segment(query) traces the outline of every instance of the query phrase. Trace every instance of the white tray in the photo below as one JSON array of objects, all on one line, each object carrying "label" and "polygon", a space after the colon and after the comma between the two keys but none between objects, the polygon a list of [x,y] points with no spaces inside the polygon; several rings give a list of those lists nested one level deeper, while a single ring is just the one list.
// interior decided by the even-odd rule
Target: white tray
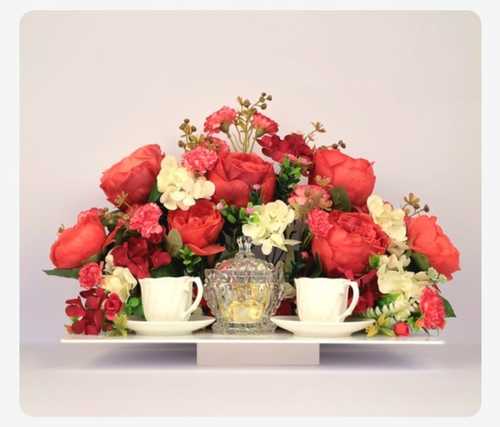
[{"label": "white tray", "polygon": [[440,345],[445,343],[441,338],[425,336],[399,337],[375,337],[369,338],[361,334],[345,338],[325,338],[299,337],[287,332],[278,332],[267,335],[219,335],[203,331],[183,336],[150,336],[132,335],[122,337],[67,335],[60,340],[64,344],[125,344],[129,345],[152,344],[196,344],[197,364],[201,366],[292,366],[316,365],[320,364],[320,345],[358,345],[362,346],[385,345],[397,345],[401,346],[416,345]]}]

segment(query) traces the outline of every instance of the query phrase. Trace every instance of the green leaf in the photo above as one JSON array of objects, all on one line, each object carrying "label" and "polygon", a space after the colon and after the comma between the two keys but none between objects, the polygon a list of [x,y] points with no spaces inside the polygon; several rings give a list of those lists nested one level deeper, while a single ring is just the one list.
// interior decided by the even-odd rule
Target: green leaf
[{"label": "green leaf", "polygon": [[173,261],[171,264],[154,269],[151,270],[151,278],[168,277],[177,277],[182,275],[182,271],[181,273]]},{"label": "green leaf", "polygon": [[78,278],[80,269],[78,268],[69,269],[65,269],[55,268],[56,269],[47,270],[43,270],[47,275],[68,278]]},{"label": "green leaf", "polygon": [[159,192],[156,181],[148,197],[148,202],[157,202],[160,198],[162,193]]},{"label": "green leaf", "polygon": [[127,301],[127,305],[128,305],[133,308],[137,307],[139,306],[141,302],[139,298],[137,297],[132,297]]},{"label": "green leaf", "polygon": [[409,255],[416,267],[419,271],[426,271],[431,267],[428,259],[426,255],[417,252],[411,251]]},{"label": "green leaf", "polygon": [[166,241],[167,251],[172,257],[176,256],[180,249],[182,248],[183,244],[182,238],[180,234],[177,230],[174,229],[170,230],[170,231],[166,237]]},{"label": "green leaf", "polygon": [[397,293],[391,293],[389,294],[385,294],[377,301],[377,305],[380,307],[391,304],[396,301],[396,300],[399,296],[399,294]]},{"label": "green leaf", "polygon": [[453,318],[457,316],[456,315],[451,305],[448,300],[443,297],[441,297],[443,301],[445,310],[445,317],[449,318]]},{"label": "green leaf", "polygon": [[380,264],[380,256],[378,255],[371,255],[369,258],[369,266],[373,269],[378,269],[378,268]]},{"label": "green leaf", "polygon": [[343,187],[335,187],[330,191],[334,206],[335,209],[340,210],[346,212],[351,212],[352,208],[351,202],[348,195],[346,191]]}]

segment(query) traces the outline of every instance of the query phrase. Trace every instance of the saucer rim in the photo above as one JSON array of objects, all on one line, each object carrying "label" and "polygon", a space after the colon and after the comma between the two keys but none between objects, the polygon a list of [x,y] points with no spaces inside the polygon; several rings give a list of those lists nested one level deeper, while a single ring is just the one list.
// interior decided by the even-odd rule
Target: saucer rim
[{"label": "saucer rim", "polygon": [[354,325],[362,323],[366,323],[373,324],[375,321],[375,319],[366,319],[358,318],[351,320],[347,320],[342,322],[324,321],[301,321],[297,315],[283,315],[281,316],[273,316],[269,319],[272,321],[276,320],[277,321],[287,322],[304,325],[319,326],[331,326],[350,325]]}]

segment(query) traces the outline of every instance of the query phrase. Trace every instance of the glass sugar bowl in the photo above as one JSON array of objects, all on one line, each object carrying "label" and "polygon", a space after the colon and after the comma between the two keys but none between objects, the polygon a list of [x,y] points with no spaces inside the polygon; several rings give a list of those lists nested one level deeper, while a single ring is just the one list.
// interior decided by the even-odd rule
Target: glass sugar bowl
[{"label": "glass sugar bowl", "polygon": [[276,327],[270,320],[280,303],[283,296],[284,287],[281,268],[277,268],[272,264],[255,257],[251,251],[251,243],[246,237],[238,239],[239,251],[234,258],[221,261],[212,269],[205,270],[205,297],[209,307],[217,320],[212,327],[214,332],[224,334],[261,334],[273,332]]}]

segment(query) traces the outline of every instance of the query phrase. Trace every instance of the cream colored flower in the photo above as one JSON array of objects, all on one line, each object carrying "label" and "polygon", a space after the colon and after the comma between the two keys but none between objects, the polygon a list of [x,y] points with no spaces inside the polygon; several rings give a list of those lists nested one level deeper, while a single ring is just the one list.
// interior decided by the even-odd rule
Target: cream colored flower
[{"label": "cream colored flower", "polygon": [[102,280],[101,285],[105,290],[111,293],[116,293],[119,297],[122,302],[126,302],[130,295],[130,291],[137,285],[137,281],[128,268],[124,267],[115,267],[112,273],[104,276]]},{"label": "cream colored flower", "polygon": [[157,177],[157,187],[161,194],[160,201],[167,209],[172,210],[180,209],[186,210],[193,206],[198,199],[208,199],[215,193],[215,185],[204,177],[196,177],[191,171],[184,167],[179,165],[175,157],[166,155],[161,164],[161,170]]},{"label": "cream colored flower", "polygon": [[243,225],[242,230],[244,235],[250,237],[254,245],[261,245],[262,252],[266,255],[270,254],[274,246],[285,251],[287,250],[286,245],[291,245],[299,243],[298,241],[285,238],[284,233],[287,226],[293,222],[295,218],[295,213],[293,209],[282,201],[278,200],[277,201],[268,203],[264,205],[259,205],[254,207],[254,211],[250,217],[249,223]]},{"label": "cream colored flower", "polygon": [[379,225],[382,229],[393,241],[400,242],[405,242],[407,238],[406,235],[406,227],[404,219],[405,215],[404,211],[401,209],[394,209],[389,203],[385,203],[379,195],[371,195],[367,200],[367,207],[374,222]]},{"label": "cream colored flower", "polygon": [[398,258],[395,254],[388,256],[381,256],[377,273],[378,281],[378,285],[380,292],[384,294],[395,293],[402,293],[406,298],[419,297],[427,283],[422,275],[417,275],[413,272],[405,271],[405,267],[409,266],[410,258],[404,255]]}]

